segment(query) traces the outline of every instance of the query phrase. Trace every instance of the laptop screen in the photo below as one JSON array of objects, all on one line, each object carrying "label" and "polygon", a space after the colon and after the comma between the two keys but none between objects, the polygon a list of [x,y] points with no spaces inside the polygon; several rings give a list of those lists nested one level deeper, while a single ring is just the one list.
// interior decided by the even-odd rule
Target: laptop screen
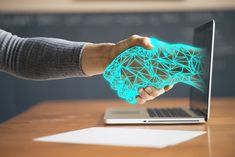
[{"label": "laptop screen", "polygon": [[214,39],[214,30],[215,26],[214,20],[211,21],[198,27],[194,30],[194,46],[204,49],[203,53],[205,53],[206,57],[205,71],[206,71],[205,77],[203,78],[204,84],[204,92],[202,92],[192,87],[191,86],[190,93],[190,108],[201,112],[205,115],[205,120],[208,120],[209,116],[211,93],[212,70],[213,53]]}]

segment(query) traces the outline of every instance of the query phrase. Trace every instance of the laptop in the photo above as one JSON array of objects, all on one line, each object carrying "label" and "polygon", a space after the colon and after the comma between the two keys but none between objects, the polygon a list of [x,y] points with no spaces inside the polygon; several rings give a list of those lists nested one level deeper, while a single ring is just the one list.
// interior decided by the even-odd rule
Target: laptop
[{"label": "laptop", "polygon": [[212,74],[213,60],[214,42],[215,26],[215,22],[216,21],[212,20],[208,22],[199,26],[194,29],[194,46],[204,48],[207,56],[206,56],[208,64],[207,65],[207,69],[208,74],[204,81],[205,81],[205,92],[203,93],[196,89],[191,87],[190,90],[190,96],[189,107],[185,108],[181,107],[173,108],[142,108],[144,107],[138,108],[107,108],[104,117],[104,122],[107,124],[187,124],[200,123],[204,123],[209,120],[210,112],[211,94]]}]

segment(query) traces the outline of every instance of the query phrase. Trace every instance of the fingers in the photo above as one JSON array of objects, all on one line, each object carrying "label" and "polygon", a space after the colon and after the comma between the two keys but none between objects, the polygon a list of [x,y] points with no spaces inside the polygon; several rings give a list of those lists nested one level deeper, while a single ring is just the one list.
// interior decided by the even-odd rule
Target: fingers
[{"label": "fingers", "polygon": [[138,96],[136,99],[138,104],[143,104],[147,101]]},{"label": "fingers", "polygon": [[[146,89],[141,88],[139,91],[139,95],[142,99],[146,100],[150,100],[154,99],[154,96],[153,96],[146,91],[147,87]],[[153,90],[150,88],[148,88],[148,91],[152,90],[151,91]],[[149,92],[151,93],[153,92]]]},{"label": "fingers", "polygon": [[[147,87],[145,90],[147,93],[153,97],[153,99],[163,94],[164,94],[165,90],[163,89],[157,89],[153,87]],[[150,93],[146,90],[149,88],[151,88],[152,92]]]},{"label": "fingers", "polygon": [[138,104],[143,104],[147,101],[152,100],[157,97],[163,94],[173,88],[173,85],[169,85],[171,86],[165,86],[164,89],[157,89],[153,87],[148,87],[144,89],[143,88],[139,89],[139,97],[138,95],[136,99]]},{"label": "fingers", "polygon": [[157,89],[153,87],[148,87],[144,89],[143,88],[139,89],[139,97],[138,95],[136,99],[138,104],[143,104],[147,101],[152,100],[157,97],[163,94],[165,91],[164,89]]},{"label": "fingers", "polygon": [[132,47],[137,45],[140,46],[141,46],[146,49],[152,49],[153,47],[151,43],[149,38],[147,37],[143,37],[138,35],[135,35],[131,36],[131,37],[127,39],[128,47]]},{"label": "fingers", "polygon": [[119,49],[120,53],[121,52],[131,47],[136,46],[140,46],[144,48],[149,50],[153,48],[153,45],[151,43],[149,38],[147,37],[143,37],[138,35],[134,35],[132,36],[127,39],[123,40],[116,44],[116,45]]}]

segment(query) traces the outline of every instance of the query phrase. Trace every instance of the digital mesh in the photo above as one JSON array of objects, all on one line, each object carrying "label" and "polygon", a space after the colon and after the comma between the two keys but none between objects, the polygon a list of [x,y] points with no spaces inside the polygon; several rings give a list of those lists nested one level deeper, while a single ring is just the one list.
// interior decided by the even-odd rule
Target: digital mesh
[{"label": "digital mesh", "polygon": [[126,101],[131,104],[136,104],[136,96],[138,96],[138,89],[143,88],[150,86],[161,89],[168,85],[173,85],[180,82],[194,87],[203,93],[205,88],[204,80],[206,76],[207,72],[205,66],[206,56],[203,49],[183,44],[170,44],[159,40],[155,38],[151,38],[151,42],[154,47],[150,50],[147,50],[139,46],[135,46],[128,49],[124,51],[119,55],[109,64],[105,70],[103,75],[105,79],[109,82],[111,88],[117,91],[118,96]]}]

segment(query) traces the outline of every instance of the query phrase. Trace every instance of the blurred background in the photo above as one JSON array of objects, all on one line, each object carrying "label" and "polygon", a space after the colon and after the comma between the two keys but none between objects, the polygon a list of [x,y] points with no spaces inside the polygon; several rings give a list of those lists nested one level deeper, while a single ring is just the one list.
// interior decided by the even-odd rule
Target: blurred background
[{"label": "blurred background", "polygon": [[[97,0],[42,0],[38,1],[34,0],[0,0],[0,28],[22,37],[53,37],[76,41],[99,42],[117,42],[131,35],[136,34],[147,36],[153,36],[169,42],[178,42],[192,44],[193,34],[193,28],[211,19],[215,19],[216,23],[215,50],[214,60],[212,97],[231,97],[235,96],[234,79],[235,81],[235,37],[235,0],[227,0],[162,0],[105,0],[101,1]],[[110,89],[107,82],[100,76],[81,78],[73,78],[61,80],[35,82],[37,81],[23,80],[13,77],[6,73],[0,72],[0,123],[25,110],[36,103],[49,100],[73,100],[96,99],[117,99],[115,92]],[[165,98],[188,97],[189,87],[182,84],[177,84],[174,89],[158,98],[159,99]]]}]

